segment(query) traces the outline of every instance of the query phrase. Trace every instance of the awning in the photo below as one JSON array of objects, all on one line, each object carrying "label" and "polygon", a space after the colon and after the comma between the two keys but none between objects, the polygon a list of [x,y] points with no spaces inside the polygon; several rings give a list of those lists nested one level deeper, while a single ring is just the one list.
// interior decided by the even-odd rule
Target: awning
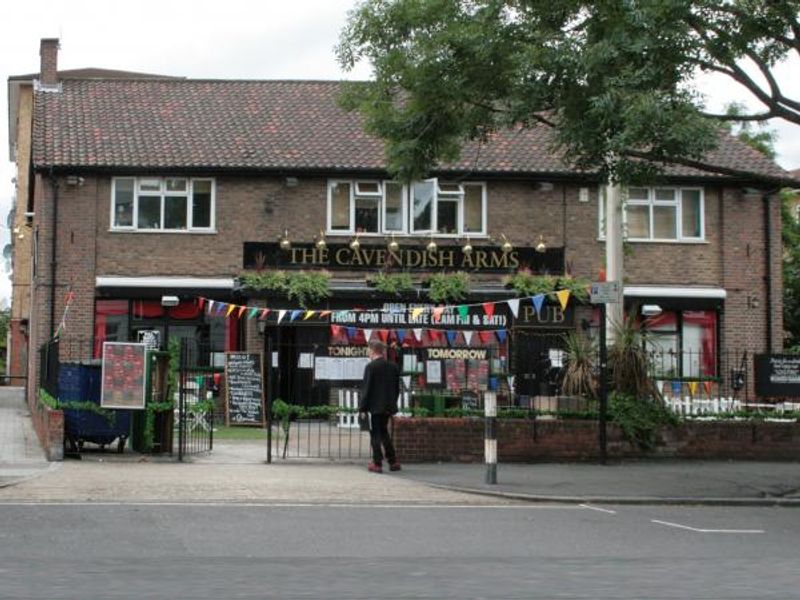
[{"label": "awning", "polygon": [[714,287],[665,286],[661,285],[634,285],[630,286],[624,286],[624,296],[634,298],[669,298],[692,299],[714,299],[721,300],[726,298],[727,294],[725,289]]},{"label": "awning", "polygon": [[234,278],[202,278],[159,276],[137,277],[111,276],[96,276],[96,288],[161,288],[167,291],[171,290],[200,289],[233,290]]}]

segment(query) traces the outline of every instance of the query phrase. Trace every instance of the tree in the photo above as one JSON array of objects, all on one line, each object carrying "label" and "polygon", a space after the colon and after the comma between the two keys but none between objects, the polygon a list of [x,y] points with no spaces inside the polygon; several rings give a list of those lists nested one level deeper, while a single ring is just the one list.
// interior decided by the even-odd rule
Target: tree
[{"label": "tree", "polygon": [[[760,152],[769,158],[774,160],[777,154],[774,146],[776,141],[777,136],[776,132],[772,129],[765,127],[763,123],[759,123],[755,128],[753,121],[744,120],[739,122],[729,121],[723,123],[723,129],[735,136],[741,141]],[[745,115],[745,107],[738,103],[729,103],[726,108],[726,115],[734,117]]]},{"label": "tree", "polygon": [[792,209],[795,205],[795,193],[789,190],[785,190],[781,193],[782,209],[783,272],[783,312],[784,330],[787,336],[785,343],[786,348],[792,353],[800,353],[800,225]]},{"label": "tree", "polygon": [[[580,168],[588,168],[622,182],[654,175],[667,161],[728,175],[760,176],[734,169],[720,169],[702,159],[718,142],[721,121],[762,121],[777,116],[800,125],[800,101],[787,97],[772,72],[775,65],[791,53],[800,54],[800,27],[797,0],[525,0],[364,0],[351,14],[337,50],[341,64],[348,69],[364,58],[374,66],[374,82],[351,86],[344,97],[344,106],[362,111],[368,131],[386,140],[388,170],[406,181],[424,175],[432,166],[455,159],[465,140],[483,140],[502,128],[545,126],[553,130],[553,143]],[[708,114],[690,82],[701,71],[722,74],[752,93],[764,109],[752,114]]]}]

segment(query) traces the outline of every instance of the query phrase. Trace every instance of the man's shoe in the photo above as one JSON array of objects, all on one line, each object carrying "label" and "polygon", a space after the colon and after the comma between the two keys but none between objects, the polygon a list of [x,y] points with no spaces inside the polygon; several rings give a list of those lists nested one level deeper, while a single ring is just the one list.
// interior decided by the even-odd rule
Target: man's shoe
[{"label": "man's shoe", "polygon": [[368,471],[375,473],[382,473],[383,471],[382,466],[371,461],[368,465]]},{"label": "man's shoe", "polygon": [[399,471],[401,471],[401,466],[399,462],[396,461],[390,464],[390,471],[394,472]]}]

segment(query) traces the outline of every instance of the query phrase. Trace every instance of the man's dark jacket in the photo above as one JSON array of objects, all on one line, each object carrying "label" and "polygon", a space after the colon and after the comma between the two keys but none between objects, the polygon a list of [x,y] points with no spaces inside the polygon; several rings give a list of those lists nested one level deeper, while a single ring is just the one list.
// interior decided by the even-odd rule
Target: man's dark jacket
[{"label": "man's dark jacket", "polygon": [[361,391],[361,395],[359,407],[360,411],[378,415],[393,415],[398,412],[397,401],[400,389],[400,377],[399,370],[396,364],[383,358],[371,360],[365,368]]}]

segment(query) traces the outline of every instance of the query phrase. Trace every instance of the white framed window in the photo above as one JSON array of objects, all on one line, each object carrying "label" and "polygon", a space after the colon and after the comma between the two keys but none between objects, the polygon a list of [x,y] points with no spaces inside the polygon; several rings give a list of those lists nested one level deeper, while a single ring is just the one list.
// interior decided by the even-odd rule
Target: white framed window
[{"label": "white framed window", "polygon": [[328,187],[327,220],[326,226],[329,234],[431,234],[439,236],[486,235],[487,203],[485,184],[472,182],[456,183],[443,182],[435,179],[414,182],[407,187],[395,181],[362,181],[330,180]]},{"label": "white framed window", "polygon": [[110,224],[112,230],[137,231],[168,231],[172,232],[191,231],[213,231],[215,226],[215,180],[208,178],[165,177],[117,177],[112,180],[112,190]]},{"label": "white framed window", "polygon": [[[657,187],[631,187],[627,189],[623,203],[623,225],[625,238],[629,241],[705,241],[704,204],[704,188],[664,186]],[[605,238],[605,188],[599,195],[598,227],[600,240]]]}]

